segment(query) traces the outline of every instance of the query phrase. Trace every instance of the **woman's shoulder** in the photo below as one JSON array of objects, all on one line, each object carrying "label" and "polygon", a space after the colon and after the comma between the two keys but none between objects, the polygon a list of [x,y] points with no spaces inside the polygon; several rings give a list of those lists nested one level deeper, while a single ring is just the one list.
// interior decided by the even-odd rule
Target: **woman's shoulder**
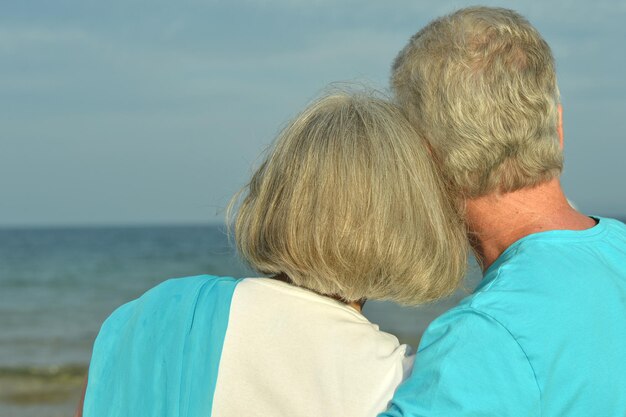
[{"label": "woman's shoulder", "polygon": [[[132,410],[142,410],[143,415],[175,415],[168,407],[175,407],[178,401],[165,401],[162,399],[193,391],[190,387],[184,384],[193,383],[203,388],[210,387],[215,377],[228,320],[231,301],[238,280],[234,278],[203,275],[167,280],[149,290],[138,298],[119,307],[104,323],[95,341],[89,373],[90,380],[84,406],[92,412],[85,415],[99,415],[111,405],[116,402]],[[180,386],[168,385],[162,375],[174,376],[183,381]],[[119,398],[128,398],[128,403],[119,402]],[[114,411],[108,415],[119,415]]]},{"label": "woman's shoulder", "polygon": [[118,307],[105,321],[101,330],[108,328],[118,328],[133,323],[141,322],[145,325],[150,323],[157,324],[162,324],[172,321],[180,323],[182,317],[193,317],[199,309],[211,308],[215,309],[218,305],[224,309],[228,310],[235,289],[240,280],[232,277],[205,275],[184,277],[168,279],[153,287],[137,298]]},{"label": "woman's shoulder", "polygon": [[237,285],[240,280],[232,277],[208,275],[200,275],[176,278],[172,278],[164,281],[145,292],[139,299],[163,298],[168,299],[179,299],[179,297],[190,296],[199,292],[215,290],[216,291],[233,288]]}]

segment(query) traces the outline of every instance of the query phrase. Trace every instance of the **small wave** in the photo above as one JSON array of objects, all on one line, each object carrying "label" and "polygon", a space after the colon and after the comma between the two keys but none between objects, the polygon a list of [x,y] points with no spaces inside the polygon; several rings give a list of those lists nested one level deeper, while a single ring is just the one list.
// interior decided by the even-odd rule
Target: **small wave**
[{"label": "small wave", "polygon": [[65,403],[69,401],[75,401],[78,397],[87,373],[87,366],[82,364],[72,364],[59,366],[32,366],[10,367],[0,367],[0,402],[17,405],[52,404]]},{"label": "small wave", "polygon": [[48,380],[53,379],[67,377],[83,377],[86,375],[88,367],[86,364],[69,364],[65,365],[33,366],[5,367],[0,367],[0,378],[24,377],[48,379]]}]

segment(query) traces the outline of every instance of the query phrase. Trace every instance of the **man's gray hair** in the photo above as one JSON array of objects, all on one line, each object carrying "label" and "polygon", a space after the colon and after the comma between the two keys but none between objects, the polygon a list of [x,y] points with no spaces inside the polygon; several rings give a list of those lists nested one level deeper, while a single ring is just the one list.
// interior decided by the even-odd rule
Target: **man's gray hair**
[{"label": "man's gray hair", "polygon": [[525,18],[513,11],[499,8],[470,7],[433,21],[415,35],[397,57],[393,65],[392,84],[397,100],[413,124],[428,140],[446,178],[459,195],[468,198],[481,196],[494,192],[508,192],[535,185],[558,176],[562,170],[563,160],[557,132],[559,95],[556,79],[554,59],[547,43]]}]

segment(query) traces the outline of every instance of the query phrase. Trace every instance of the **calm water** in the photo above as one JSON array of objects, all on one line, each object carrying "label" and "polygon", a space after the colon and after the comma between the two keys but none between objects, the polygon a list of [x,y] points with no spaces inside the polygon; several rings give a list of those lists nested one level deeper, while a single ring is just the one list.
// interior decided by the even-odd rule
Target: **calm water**
[{"label": "calm water", "polygon": [[[165,279],[206,273],[239,277],[254,275],[237,260],[223,228],[217,226],[95,228],[12,230],[0,230],[0,417],[67,415],[69,404],[74,398],[71,390],[64,394],[63,387],[75,387],[80,381],[84,367],[88,363],[91,346],[101,323],[117,306],[138,296],[149,288]],[[403,309],[388,303],[367,302],[364,314],[383,329],[399,336],[401,340],[414,343],[419,335],[433,318],[457,302],[465,294],[461,292],[448,300],[416,309]],[[472,288],[480,277],[475,263],[469,272],[467,287]],[[13,390],[8,395],[7,386]]]}]

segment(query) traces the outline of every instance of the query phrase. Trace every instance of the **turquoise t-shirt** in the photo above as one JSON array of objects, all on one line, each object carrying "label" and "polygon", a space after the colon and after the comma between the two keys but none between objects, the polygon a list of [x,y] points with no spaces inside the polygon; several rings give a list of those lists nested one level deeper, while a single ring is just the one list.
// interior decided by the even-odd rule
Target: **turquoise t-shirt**
[{"label": "turquoise t-shirt", "polygon": [[510,246],[486,272],[483,280],[473,294],[433,322],[424,334],[419,347],[412,375],[397,390],[388,411],[379,416],[432,417],[589,417],[626,417],[626,225],[613,219],[599,218],[596,227],[582,231],[548,231],[527,236]]}]

